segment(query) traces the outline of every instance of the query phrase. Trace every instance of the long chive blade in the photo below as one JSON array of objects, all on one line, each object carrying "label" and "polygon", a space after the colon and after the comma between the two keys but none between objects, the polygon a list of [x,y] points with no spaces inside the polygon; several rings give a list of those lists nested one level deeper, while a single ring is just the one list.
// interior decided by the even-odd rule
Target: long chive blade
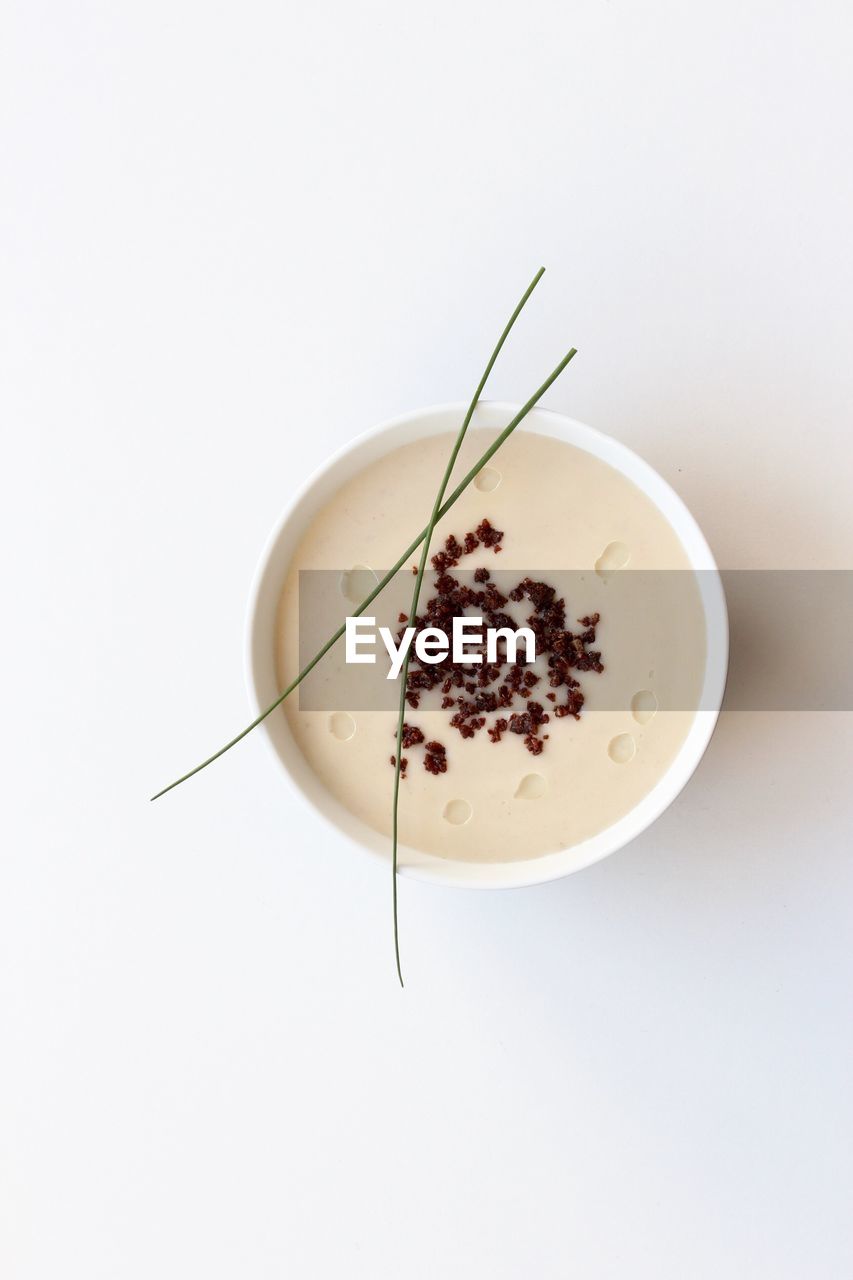
[{"label": "long chive blade", "polygon": [[[459,483],[442,505],[439,515],[439,520],[447,513],[509,436],[531,411],[578,352],[572,347],[550,374]],[[152,796],[151,801],[156,800],[212,764],[263,722],[299,685],[325,655],[345,634],[345,624],[336,631],[277,698],[257,717],[238,734],[211,756]],[[371,592],[349,616],[361,615],[418,549],[426,536],[425,527]]]},{"label": "long chive blade", "polygon": [[[489,359],[472,398],[455,441],[437,493],[421,546],[421,551],[408,619],[408,625],[414,625],[433,532],[438,520],[441,507],[447,487],[474,412],[495,362],[513,326],[544,272],[544,268],[540,267],[509,319]],[[397,877],[398,855],[398,814],[401,773],[402,739],[406,710],[407,679],[409,667],[410,650],[406,651],[400,675],[400,692],[395,752],[392,815],[392,874],[393,896],[393,933],[396,968],[400,986],[404,986],[401,968],[399,943]]]}]

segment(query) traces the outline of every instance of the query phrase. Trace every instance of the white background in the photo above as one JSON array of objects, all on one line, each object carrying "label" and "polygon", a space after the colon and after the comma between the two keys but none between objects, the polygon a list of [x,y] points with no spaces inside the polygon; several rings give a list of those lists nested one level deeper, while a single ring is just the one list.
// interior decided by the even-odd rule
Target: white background
[{"label": "white background", "polygon": [[[841,1280],[851,1274],[851,718],[843,715],[726,715],[696,777],[662,821],[624,852],[568,881],[499,895],[400,886],[406,992],[393,975],[388,873],[322,827],[278,771],[259,736],[153,807],[146,797],[246,721],[241,638],[250,577],[268,530],[305,475],[354,434],[399,411],[468,395],[505,318],[540,261],[549,269],[491,380],[494,397],[522,400],[572,343],[581,353],[545,402],[618,436],[658,467],[690,504],[725,567],[851,567],[853,21],[847,3],[658,0],[570,3],[41,3],[5,4],[0,37],[3,621],[0,1083],[2,1270],[7,1280],[316,1277]],[[804,620],[792,618],[792,649],[800,655]]]}]

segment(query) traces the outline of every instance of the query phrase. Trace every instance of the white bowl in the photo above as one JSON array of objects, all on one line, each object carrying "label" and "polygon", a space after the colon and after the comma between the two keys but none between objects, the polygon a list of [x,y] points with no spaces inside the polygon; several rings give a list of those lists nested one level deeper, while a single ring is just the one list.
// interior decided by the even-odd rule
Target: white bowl
[{"label": "white bowl", "polygon": [[[495,863],[453,862],[401,845],[398,864],[401,874],[445,885],[491,888],[518,887],[546,882],[570,874],[609,855],[637,836],[665,811],[692,776],[712,736],[724,694],[728,661],[728,622],[723,588],[713,556],[693,516],[668,484],[645,462],[619,442],[579,422],[537,407],[519,428],[560,439],[599,458],[627,477],[655,503],[677,534],[697,575],[705,613],[707,657],[700,707],[680,751],[653,789],[618,822],[577,845],[532,859]],[[275,668],[274,641],[277,605],[294,550],[317,510],[356,472],[400,445],[439,433],[457,431],[468,405],[456,403],[413,412],[381,425],[351,441],[310,477],[281,517],[261,557],[250,600],[246,644],[246,675],[254,716],[270,705],[279,693]],[[326,789],[305,760],[293,738],[281,708],[264,721],[263,730],[289,776],[321,816],[360,847],[387,859],[390,855],[390,841],[353,816]],[[503,428],[521,406],[513,404],[483,401],[478,405],[471,427]],[[401,530],[401,544],[414,530]]]}]

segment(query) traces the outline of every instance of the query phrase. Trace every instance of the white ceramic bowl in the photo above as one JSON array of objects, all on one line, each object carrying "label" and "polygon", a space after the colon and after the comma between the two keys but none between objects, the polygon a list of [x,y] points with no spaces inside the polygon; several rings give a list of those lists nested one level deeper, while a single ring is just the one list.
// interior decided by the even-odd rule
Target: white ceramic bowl
[{"label": "white ceramic bowl", "polygon": [[[653,501],[675,530],[697,575],[706,618],[707,661],[700,708],[682,747],[667,771],[640,803],[615,824],[575,846],[532,859],[488,864],[445,860],[404,846],[399,849],[399,872],[421,879],[452,886],[497,888],[533,885],[568,875],[615,852],[647,828],[671,804],[694,772],[713,733],[724,693],[728,660],[728,622],[723,588],[713,556],[694,518],[674,491],[646,462],[615,440],[579,422],[537,407],[520,428],[561,439],[596,456],[626,476]],[[394,448],[417,439],[457,429],[468,406],[458,403],[420,410],[385,423],[351,441],[308,479],[282,516],[261,556],[250,600],[246,645],[246,673],[253,715],[270,705],[278,694],[274,655],[274,636],[277,605],[293,552],[316,511],[356,472]],[[320,815],[354,843],[388,860],[391,843],[339,805],[311,770],[294,741],[282,710],[264,720],[264,730],[286,772]],[[484,401],[477,408],[471,427],[503,428],[520,406]],[[401,546],[416,530],[401,529]]]}]

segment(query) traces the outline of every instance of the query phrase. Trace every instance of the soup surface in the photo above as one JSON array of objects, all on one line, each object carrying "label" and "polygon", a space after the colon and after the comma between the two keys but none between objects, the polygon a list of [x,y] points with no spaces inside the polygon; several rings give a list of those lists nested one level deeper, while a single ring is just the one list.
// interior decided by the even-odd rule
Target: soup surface
[{"label": "soup surface", "polygon": [[[438,527],[431,548],[438,551],[451,532],[461,539],[485,518],[504,533],[500,555],[481,545],[453,571],[469,582],[471,571],[483,565],[503,584],[528,576],[552,584],[566,600],[567,627],[588,614],[600,613],[594,649],[600,650],[604,671],[577,674],[585,700],[580,719],[551,717],[542,753],[533,756],[516,733],[491,742],[486,729],[465,740],[451,727],[438,690],[427,693],[406,720],[446,746],[447,771],[436,776],[424,769],[424,747],[411,748],[400,798],[400,838],[404,844],[444,858],[489,862],[531,858],[579,843],[620,819],[655,786],[684,742],[698,706],[705,664],[705,620],[698,587],[676,533],[652,502],[631,482],[603,461],[556,439],[519,429],[499,450],[489,468],[467,489]],[[398,448],[370,464],[336,492],[311,521],[294,555],[281,596],[275,637],[277,673],[282,688],[348,613],[425,524],[454,438],[445,433]],[[397,685],[384,679],[388,659],[380,642],[371,685],[352,685],[351,676],[341,641],[322,661],[313,680],[285,702],[281,710],[304,757],[334,799],[377,832],[390,834]],[[398,612],[407,610],[414,581],[409,565],[367,612],[396,631]],[[471,430],[453,476],[460,479],[495,437],[495,431]],[[543,678],[532,694],[550,712],[545,660],[534,667]],[[425,578],[420,607],[433,593],[434,572]],[[522,626],[531,606],[522,602],[513,615]]]}]

